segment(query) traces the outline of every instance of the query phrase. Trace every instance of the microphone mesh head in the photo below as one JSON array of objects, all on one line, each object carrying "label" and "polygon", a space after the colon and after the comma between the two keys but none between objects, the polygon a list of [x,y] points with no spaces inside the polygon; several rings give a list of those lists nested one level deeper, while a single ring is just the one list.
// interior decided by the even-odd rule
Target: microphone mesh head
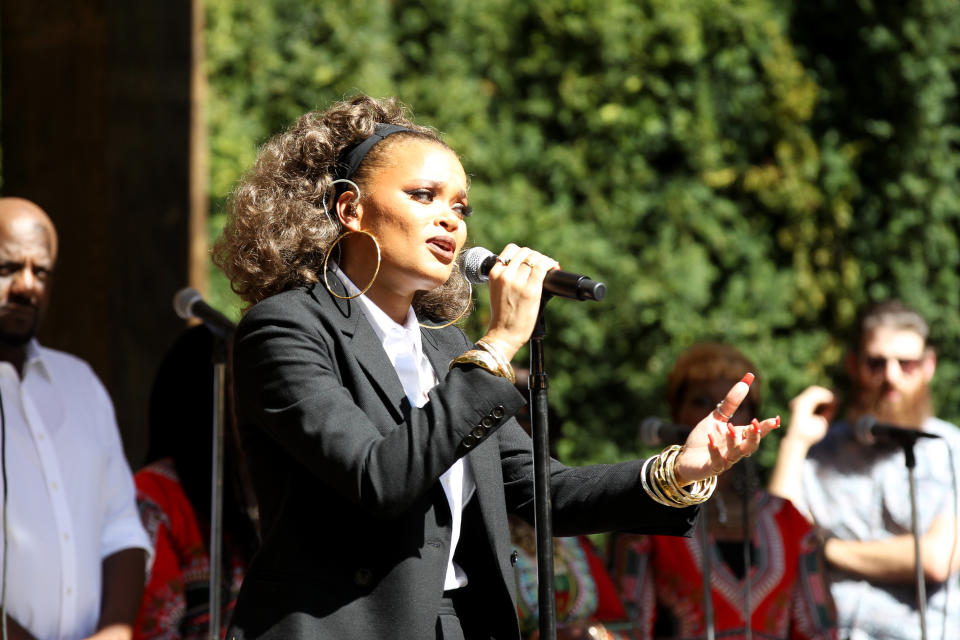
[{"label": "microphone mesh head", "polygon": [[187,287],[178,291],[173,298],[173,306],[176,313],[181,319],[188,320],[193,318],[192,307],[195,302],[202,299],[201,294],[193,288]]},{"label": "microphone mesh head", "polygon": [[476,285],[488,282],[488,276],[482,271],[483,263],[490,257],[495,255],[491,251],[483,247],[478,247],[471,248],[465,252],[463,263],[463,273],[469,283]]}]

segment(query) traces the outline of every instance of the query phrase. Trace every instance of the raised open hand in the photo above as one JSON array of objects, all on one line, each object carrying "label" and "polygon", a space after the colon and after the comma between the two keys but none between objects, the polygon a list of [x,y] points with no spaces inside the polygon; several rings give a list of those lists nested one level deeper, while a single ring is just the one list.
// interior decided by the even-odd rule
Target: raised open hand
[{"label": "raised open hand", "polygon": [[823,439],[836,412],[837,402],[835,394],[829,389],[819,386],[810,386],[790,402],[791,414],[785,437],[790,437],[796,439],[808,448]]},{"label": "raised open hand", "polygon": [[755,452],[759,446],[762,437],[780,425],[780,417],[769,418],[761,422],[754,418],[750,424],[737,426],[729,422],[747,395],[754,378],[753,373],[748,373],[732,387],[725,397],[710,414],[701,420],[691,432],[676,460],[675,471],[678,483],[684,485],[716,475],[728,469],[740,459]]}]

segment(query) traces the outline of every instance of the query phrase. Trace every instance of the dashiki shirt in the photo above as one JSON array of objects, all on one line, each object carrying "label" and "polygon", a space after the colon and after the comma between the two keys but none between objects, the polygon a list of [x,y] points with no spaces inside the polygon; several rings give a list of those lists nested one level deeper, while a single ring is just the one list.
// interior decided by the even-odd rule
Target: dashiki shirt
[{"label": "dashiki shirt", "polygon": [[[760,491],[754,500],[755,518],[751,541],[749,613],[751,636],[756,639],[836,639],[835,613],[825,580],[821,551],[811,526],[790,502]],[[656,637],[683,639],[704,638],[707,629],[701,568],[704,562],[702,531],[700,526],[693,538],[615,534],[611,541],[611,574],[627,609],[645,640]],[[709,538],[712,604],[716,638],[746,638],[746,615],[745,579],[732,569],[711,534]]]},{"label": "dashiki shirt", "polygon": [[[206,542],[209,536],[209,524],[199,523],[193,508],[182,488],[171,459],[162,459],[138,471],[134,477],[137,490],[137,501],[144,525],[155,547],[155,554],[134,631],[133,640],[208,640],[210,619],[209,602],[210,563]],[[223,553],[229,565],[223,572],[221,627],[219,637],[223,638],[245,571],[243,557],[225,536]]]},{"label": "dashiki shirt", "polygon": [[[602,626],[598,637],[604,640],[637,640],[630,630],[631,625],[601,558],[597,555],[589,538],[579,537],[554,538],[554,562],[557,630],[579,623],[588,626],[598,623]],[[518,600],[518,613],[522,635],[526,638],[538,630],[539,622],[537,559],[535,551],[535,532],[528,523],[510,516],[511,538],[517,548],[516,568]]]}]

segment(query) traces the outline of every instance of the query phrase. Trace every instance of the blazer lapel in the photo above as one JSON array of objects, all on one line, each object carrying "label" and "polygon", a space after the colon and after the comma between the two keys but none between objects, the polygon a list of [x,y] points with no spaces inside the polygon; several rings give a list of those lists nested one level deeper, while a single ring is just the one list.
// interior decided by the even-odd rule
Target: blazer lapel
[{"label": "blazer lapel", "polygon": [[[313,297],[322,306],[332,306],[338,311],[327,315],[337,323],[337,328],[347,340],[349,350],[366,374],[371,385],[383,399],[385,405],[395,420],[400,421],[404,419],[403,406],[408,403],[406,395],[395,369],[386,354],[379,339],[363,312],[362,307],[356,300],[343,300],[332,295],[321,285],[313,287]],[[339,279],[333,274],[330,281],[336,280],[339,285]]]}]

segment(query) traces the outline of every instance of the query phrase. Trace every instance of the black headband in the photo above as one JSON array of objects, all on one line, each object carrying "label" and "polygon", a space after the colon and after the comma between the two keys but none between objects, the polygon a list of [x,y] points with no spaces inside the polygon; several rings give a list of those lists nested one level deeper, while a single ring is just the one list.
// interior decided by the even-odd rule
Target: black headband
[{"label": "black headband", "polygon": [[[403,126],[393,124],[377,123],[373,134],[356,144],[346,148],[341,153],[335,166],[334,179],[350,179],[355,173],[366,156],[373,146],[390,135],[401,132],[413,132],[413,130]],[[336,191],[335,200],[346,190],[347,186],[338,182]]]}]

